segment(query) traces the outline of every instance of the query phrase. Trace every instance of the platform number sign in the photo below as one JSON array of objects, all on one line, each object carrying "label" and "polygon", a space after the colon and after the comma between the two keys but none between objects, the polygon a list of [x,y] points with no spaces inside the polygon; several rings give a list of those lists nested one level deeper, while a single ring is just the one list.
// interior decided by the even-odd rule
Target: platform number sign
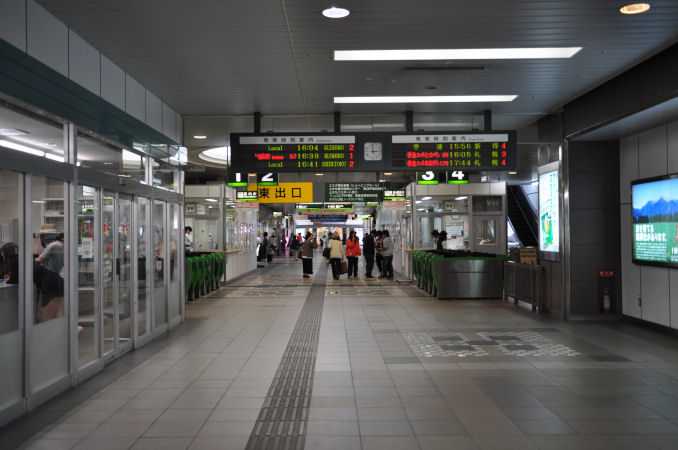
[{"label": "platform number sign", "polygon": [[248,185],[248,177],[247,173],[239,172],[233,172],[229,171],[228,176],[227,182],[227,186],[234,187],[244,187]]},{"label": "platform number sign", "polygon": [[468,174],[467,174],[462,171],[447,171],[447,184],[468,184],[469,182]]},{"label": "platform number sign", "polygon": [[278,174],[269,172],[267,173],[257,173],[257,184],[260,186],[278,186]]},{"label": "platform number sign", "polygon": [[427,172],[417,172],[417,184],[422,185],[433,185],[444,184],[446,181],[445,172],[425,171]]}]

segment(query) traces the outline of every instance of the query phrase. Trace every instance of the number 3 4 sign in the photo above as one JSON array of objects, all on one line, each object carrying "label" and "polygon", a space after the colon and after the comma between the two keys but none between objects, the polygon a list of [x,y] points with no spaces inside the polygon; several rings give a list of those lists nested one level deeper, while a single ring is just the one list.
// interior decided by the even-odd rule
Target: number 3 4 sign
[{"label": "number 3 4 sign", "polygon": [[453,171],[441,172],[428,171],[424,172],[417,172],[417,184],[424,185],[453,184],[469,184],[468,175],[461,171]]}]

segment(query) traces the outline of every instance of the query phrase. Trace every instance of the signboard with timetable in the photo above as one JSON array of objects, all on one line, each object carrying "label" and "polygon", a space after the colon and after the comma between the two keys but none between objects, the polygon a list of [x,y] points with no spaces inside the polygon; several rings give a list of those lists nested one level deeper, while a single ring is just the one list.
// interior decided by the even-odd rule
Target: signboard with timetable
[{"label": "signboard with timetable", "polygon": [[343,171],[354,171],[359,169],[358,154],[355,135],[341,134],[317,134],[299,135],[289,134],[251,135],[231,134],[231,142],[233,147],[232,156],[232,166],[262,173],[266,172]]},{"label": "signboard with timetable", "polygon": [[325,197],[327,201],[332,202],[371,202],[369,203],[380,202],[383,198],[383,193],[386,185],[377,183],[345,182],[347,183],[326,183]]},{"label": "signboard with timetable", "polygon": [[499,170],[510,170],[515,168],[516,162],[516,131],[508,131],[494,132],[486,131],[484,132],[475,132],[432,134],[425,133],[413,134],[393,134],[391,140],[391,161],[393,170],[421,170],[430,171],[453,170],[472,170],[476,171]]}]

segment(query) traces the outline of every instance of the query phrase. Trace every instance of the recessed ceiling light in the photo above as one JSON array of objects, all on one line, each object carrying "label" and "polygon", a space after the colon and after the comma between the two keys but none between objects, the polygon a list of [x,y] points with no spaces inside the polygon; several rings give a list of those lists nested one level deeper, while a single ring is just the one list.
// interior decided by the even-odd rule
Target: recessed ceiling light
[{"label": "recessed ceiling light", "polygon": [[205,139],[206,139],[207,136],[205,135],[194,135],[193,138],[196,139],[200,140]]},{"label": "recessed ceiling light", "polygon": [[118,177],[123,178],[131,178],[131,175],[125,174],[118,174]]},{"label": "recessed ceiling light", "polygon": [[218,200],[211,198],[206,198],[204,199],[208,202],[218,202]]},{"label": "recessed ceiling light", "polygon": [[468,198],[468,196],[459,196],[458,198],[457,196],[455,200],[464,200]]},{"label": "recessed ceiling light", "polygon": [[650,4],[646,3],[636,3],[634,4],[629,4],[621,7],[619,11],[623,14],[629,15],[640,14],[646,12],[651,8]]},{"label": "recessed ceiling light", "polygon": [[421,211],[426,211],[426,209],[424,208],[419,208],[416,210]]},{"label": "recessed ceiling light", "polygon": [[324,173],[317,173],[314,175],[319,176],[324,176]]},{"label": "recessed ceiling light", "polygon": [[427,201],[425,200],[429,200],[433,197],[429,196],[425,196],[427,197],[422,197],[422,200]]},{"label": "recessed ceiling light", "polygon": [[379,182],[385,182],[385,179],[380,179]]},{"label": "recessed ceiling light", "polygon": [[385,177],[386,176],[388,176],[392,175],[392,172],[384,172]]},{"label": "recessed ceiling light", "polygon": [[422,200],[417,200],[416,199],[415,204],[421,204],[422,202]]},{"label": "recessed ceiling light", "polygon": [[230,160],[230,146],[226,146],[224,147],[218,147],[209,149],[204,151],[199,154],[199,158],[213,163],[220,164],[227,164]]},{"label": "recessed ceiling light", "polygon": [[346,9],[333,6],[322,11],[323,16],[333,19],[338,19],[347,17],[350,13],[350,11]]},{"label": "recessed ceiling light", "polygon": [[347,103],[458,103],[481,102],[506,102],[513,101],[518,95],[464,95],[460,96],[385,96],[363,97],[334,97],[334,103],[338,104]]},{"label": "recessed ceiling light", "polygon": [[508,174],[511,175],[515,175],[519,172],[515,171],[509,171]]},{"label": "recessed ceiling light", "polygon": [[448,60],[484,60],[507,59],[536,59],[559,58],[570,58],[580,51],[583,47],[545,47],[541,48],[496,48],[474,49],[411,49],[389,50],[334,50],[334,61],[367,61]]}]

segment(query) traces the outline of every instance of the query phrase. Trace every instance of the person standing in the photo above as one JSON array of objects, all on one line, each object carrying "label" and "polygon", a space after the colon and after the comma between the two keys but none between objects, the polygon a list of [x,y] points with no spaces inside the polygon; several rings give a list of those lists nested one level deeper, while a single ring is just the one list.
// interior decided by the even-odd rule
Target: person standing
[{"label": "person standing", "polygon": [[263,234],[263,238],[259,246],[258,255],[258,260],[261,261],[265,261],[267,257],[268,253],[268,234],[269,233],[265,232]]},{"label": "person standing", "polygon": [[382,251],[383,235],[383,231],[377,231],[375,243],[376,263],[379,273],[378,277],[381,277],[383,274],[383,258]]},{"label": "person standing", "polygon": [[49,282],[42,284],[48,288],[42,293],[44,294],[41,312],[41,321],[46,321],[63,316],[64,306],[64,233],[60,233],[55,241],[49,244],[39,256],[36,261],[42,265],[46,271],[42,276],[44,278],[49,278]]},{"label": "person standing", "polygon": [[344,250],[340,238],[338,234],[334,234],[332,239],[328,242],[328,247],[330,251],[330,261],[332,269],[333,276],[335,280],[338,280],[340,276],[340,268],[341,262],[344,256]]},{"label": "person standing", "polygon": [[382,242],[383,272],[382,278],[393,279],[394,276],[392,263],[393,257],[393,242],[389,235],[388,230],[384,230],[383,233],[384,237]]},{"label": "person standing", "polygon": [[313,274],[312,266],[313,250],[317,247],[317,243],[312,237],[311,233],[307,231],[305,242],[301,245],[302,257],[302,262],[303,278],[309,278],[311,274]]},{"label": "person standing", "polygon": [[185,253],[189,253],[194,251],[193,237],[191,236],[192,230],[193,232],[192,227],[188,226],[185,226],[185,234],[184,241]]},{"label": "person standing", "polygon": [[296,236],[291,234],[290,238],[289,243],[290,254],[293,255],[294,260],[298,259],[297,258],[297,254],[299,247],[299,241],[298,241]]},{"label": "person standing", "polygon": [[348,277],[349,279],[358,277],[358,259],[361,254],[361,250],[360,248],[359,241],[354,230],[351,230],[348,238],[346,242],[346,254],[348,262]]},{"label": "person standing", "polygon": [[372,229],[372,231],[364,236],[363,241],[363,252],[365,260],[366,266],[366,279],[374,278],[372,274],[374,263],[375,245],[374,236],[376,236],[376,231]]}]

